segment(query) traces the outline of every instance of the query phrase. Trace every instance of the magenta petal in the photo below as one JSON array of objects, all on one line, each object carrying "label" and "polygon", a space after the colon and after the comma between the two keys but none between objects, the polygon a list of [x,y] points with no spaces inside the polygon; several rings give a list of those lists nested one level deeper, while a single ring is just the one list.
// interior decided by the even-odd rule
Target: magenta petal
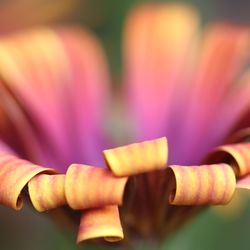
[{"label": "magenta petal", "polygon": [[[188,143],[183,144],[183,161],[188,162],[195,160],[197,162],[213,147],[222,143],[233,127],[238,121],[248,105],[249,85],[245,80],[239,83],[238,77],[247,64],[247,57],[249,41],[248,29],[243,27],[220,23],[209,26],[204,35],[204,40],[200,59],[195,76],[192,92],[190,96],[190,101],[185,119],[185,128],[181,133]],[[190,140],[193,143],[189,144]]]},{"label": "magenta petal", "polygon": [[[189,86],[190,73],[192,69],[193,65],[194,48],[197,41],[197,32],[199,23],[199,19],[195,11],[191,8],[187,6],[171,4],[154,4],[140,7],[133,11],[128,19],[125,31],[125,80],[130,117],[132,117],[132,125],[135,129],[134,132],[139,139],[148,139],[166,135],[169,140],[170,148],[173,149],[176,144],[176,139],[183,124],[183,117],[185,112],[187,98],[186,97],[190,91]],[[171,149],[170,161],[173,156]]]},{"label": "magenta petal", "polygon": [[167,5],[151,5],[136,9],[129,18],[125,35],[125,60],[126,64],[125,79],[128,92],[128,100],[130,107],[130,112],[137,137],[146,139],[164,135],[168,136],[170,151],[170,162],[181,164],[197,164],[211,148],[221,143],[246,110],[249,98],[249,84],[245,82],[242,86],[237,79],[247,63],[247,56],[249,45],[249,34],[247,28],[229,24],[217,23],[210,26],[206,29],[204,35],[200,40],[201,44],[198,47],[197,30],[197,17],[189,8]]}]

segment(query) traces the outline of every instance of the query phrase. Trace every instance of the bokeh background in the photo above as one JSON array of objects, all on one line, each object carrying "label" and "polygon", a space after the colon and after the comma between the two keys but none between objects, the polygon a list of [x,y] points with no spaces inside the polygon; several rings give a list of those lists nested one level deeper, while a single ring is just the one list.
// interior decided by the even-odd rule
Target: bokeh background
[{"label": "bokeh background", "polygon": [[[61,24],[73,25],[77,24],[86,27],[96,34],[102,42],[107,54],[111,71],[114,81],[120,77],[122,67],[121,52],[123,24],[129,9],[138,4],[145,2],[155,2],[157,1],[135,0],[123,0],[119,1],[115,0],[0,0],[0,34],[2,35],[32,26],[43,25],[48,25],[56,23]],[[216,250],[229,249],[250,250],[250,204],[249,200],[250,194],[243,193],[240,195],[237,194],[230,207],[213,209],[208,209],[198,216],[194,218],[183,227],[179,232],[163,243],[160,249],[177,250]],[[78,248],[75,244],[75,232],[70,233],[64,230],[51,220],[47,214],[38,214],[32,209],[26,206],[24,210],[18,213],[2,207],[0,207],[0,250],[6,250],[16,249],[25,250],[50,250],[58,249],[62,250],[85,249],[101,249],[93,246],[87,246]],[[250,23],[250,1],[236,0],[192,0],[184,1],[197,7],[201,14],[203,24],[216,19],[230,20],[235,22]],[[138,249],[150,249],[150,247],[143,244],[138,246]]]}]

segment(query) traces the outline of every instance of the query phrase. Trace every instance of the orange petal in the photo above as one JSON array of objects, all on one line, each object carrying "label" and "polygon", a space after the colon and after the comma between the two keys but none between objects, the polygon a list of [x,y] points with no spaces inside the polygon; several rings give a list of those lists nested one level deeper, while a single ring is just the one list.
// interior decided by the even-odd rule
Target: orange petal
[{"label": "orange petal", "polygon": [[79,210],[106,206],[109,205],[118,205],[122,204],[123,196],[124,191],[127,178],[120,178],[116,177],[107,169],[77,164],[72,164],[68,169],[66,174],[65,185],[65,191],[66,197],[68,204],[71,208]]},{"label": "orange petal", "polygon": [[56,208],[65,204],[66,204],[65,191],[64,187],[65,181],[65,175],[52,175],[40,174],[31,179],[28,184],[28,188],[31,201],[33,205],[37,211],[41,212],[55,208]]},{"label": "orange petal", "polygon": [[107,163],[113,173],[117,176],[128,176],[148,172],[165,168],[166,166],[168,154],[167,140],[166,137],[163,137],[158,139],[131,144],[129,145],[103,151],[104,156]]},{"label": "orange petal", "polygon": [[13,208],[17,210],[22,209],[23,201],[20,195],[21,192],[27,183],[36,175],[40,173],[49,172],[53,172],[53,170],[48,168],[44,168],[24,160],[21,160],[13,156],[8,154],[2,153],[0,156],[0,204]]},{"label": "orange petal", "polygon": [[122,240],[124,238],[119,216],[118,206],[107,206],[103,207],[94,209],[85,210],[82,214],[80,225],[77,238],[77,243],[81,243],[79,242],[90,239],[103,237],[107,241],[112,241],[110,242]]},{"label": "orange petal", "polygon": [[236,181],[234,172],[230,166],[226,164],[219,164],[215,165],[207,165],[190,167],[176,166],[171,166],[170,170],[173,175],[175,182],[174,180],[169,198],[170,204],[177,205],[198,205],[227,204],[231,200],[235,190]]}]

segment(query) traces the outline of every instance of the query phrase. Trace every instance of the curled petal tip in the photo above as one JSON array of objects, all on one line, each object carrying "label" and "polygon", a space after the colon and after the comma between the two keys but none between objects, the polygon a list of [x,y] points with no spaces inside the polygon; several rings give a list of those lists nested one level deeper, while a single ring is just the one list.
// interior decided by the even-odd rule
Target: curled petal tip
[{"label": "curled petal tip", "polygon": [[48,168],[44,168],[24,160],[19,159],[11,155],[7,154],[1,154],[0,157],[0,204],[10,207],[16,210],[20,210],[23,206],[23,202],[21,196],[20,197],[21,192],[25,186],[33,177],[40,173],[52,173],[55,171]]},{"label": "curled petal tip", "polygon": [[215,165],[207,165],[191,167],[175,166],[171,166],[169,169],[174,176],[174,181],[172,184],[172,190],[170,193],[169,200],[170,204],[175,205],[216,205],[227,204],[232,198],[235,190],[236,184],[236,180],[235,175],[232,169],[229,165],[225,164],[219,164]]},{"label": "curled petal tip", "polygon": [[64,187],[65,181],[65,176],[63,175],[49,175],[41,174],[37,176],[36,176],[29,181],[28,185],[28,189],[31,201],[34,207],[37,211],[42,212],[59,207],[66,204],[65,191]]},{"label": "curled petal tip", "polygon": [[92,239],[99,238],[103,238],[107,241],[113,242],[122,240],[124,237],[123,232],[120,221],[118,207],[116,206],[107,206],[101,208],[91,209],[83,211],[80,223],[77,239],[77,243],[81,243],[82,241]]},{"label": "curled petal tip", "polygon": [[235,144],[221,146],[219,147],[209,154],[205,162],[213,163],[224,162],[230,164],[233,168],[237,177],[239,176],[243,176],[250,173],[250,143],[247,142],[243,143],[245,142],[241,143]]},{"label": "curled petal tip", "polygon": [[166,136],[161,138],[132,144],[112,149],[104,150],[103,153],[105,159],[109,167],[113,173],[117,176],[128,176],[148,172],[161,169],[166,168],[167,161],[168,155],[168,148]]},{"label": "curled petal tip", "polygon": [[78,210],[90,208],[94,208],[106,206],[111,205],[121,205],[123,200],[123,196],[127,179],[126,177],[116,177],[107,169],[77,164],[72,164],[68,169],[66,174],[65,185],[65,192],[67,201],[70,207]]}]

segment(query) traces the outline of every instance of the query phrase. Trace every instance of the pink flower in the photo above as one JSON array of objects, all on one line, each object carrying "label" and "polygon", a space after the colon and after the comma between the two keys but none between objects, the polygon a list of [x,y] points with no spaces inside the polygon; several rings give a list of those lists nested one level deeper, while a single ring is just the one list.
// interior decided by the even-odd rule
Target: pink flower
[{"label": "pink flower", "polygon": [[[221,147],[204,162],[205,166],[196,167],[213,148],[225,143],[235,130],[249,126],[250,104],[250,75],[247,69],[249,42],[249,28],[227,23],[215,23],[208,26],[201,32],[198,14],[190,6],[158,4],[141,6],[133,10],[127,19],[124,36],[124,68],[123,83],[114,97],[105,57],[100,45],[96,38],[88,32],[75,28],[42,28],[14,34],[3,38],[0,42],[0,135],[1,140],[0,177],[3,181],[0,185],[0,203],[16,209],[21,209],[19,194],[28,182],[31,201],[37,210],[42,211],[66,204],[76,210],[83,210],[78,241],[104,236],[110,241],[122,238],[117,205],[121,205],[125,191],[125,200],[121,210],[121,220],[131,238],[154,238],[161,239],[174,230],[194,213],[201,210],[201,205],[222,204],[229,202],[236,188],[249,188],[250,160],[248,156],[249,143],[237,144],[249,135],[248,129],[230,142],[234,145]],[[146,141],[145,142],[109,150],[105,149],[130,142]],[[127,178],[135,174],[135,187],[129,182],[124,192]],[[166,164],[168,153],[166,139],[152,140],[165,135],[168,139],[169,153],[168,168]],[[115,109],[121,118],[121,127],[114,114]],[[123,134],[120,141],[116,141],[116,131]],[[191,167],[170,166],[172,163]],[[79,164],[104,167],[95,168]],[[58,174],[53,169],[63,173]]]}]

